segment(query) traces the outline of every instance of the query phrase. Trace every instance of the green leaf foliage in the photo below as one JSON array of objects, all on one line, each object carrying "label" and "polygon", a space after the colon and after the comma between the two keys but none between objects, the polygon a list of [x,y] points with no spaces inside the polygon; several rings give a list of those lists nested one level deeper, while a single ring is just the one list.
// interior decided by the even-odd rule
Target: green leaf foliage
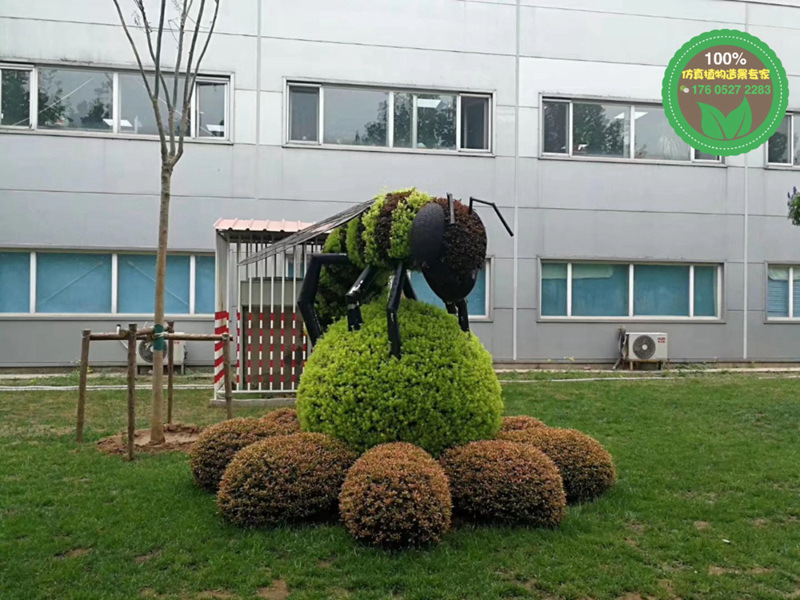
[{"label": "green leaf foliage", "polygon": [[499,430],[503,408],[500,385],[493,368],[491,355],[483,347],[477,337],[460,329],[456,317],[437,307],[411,300],[402,300],[398,318],[402,341],[402,357],[398,359],[390,355],[385,303],[382,299],[363,307],[364,324],[359,331],[348,331],[346,320],[335,322],[320,340],[309,358],[298,389],[297,406],[303,430],[329,433],[361,451],[384,442],[403,441],[412,443],[435,455],[449,447],[475,440],[493,438]]},{"label": "green leaf foliage", "polygon": [[744,97],[742,103],[726,116],[716,107],[705,103],[697,102],[701,112],[701,126],[704,134],[714,139],[728,140],[747,135],[752,127],[752,112],[746,97]]},{"label": "green leaf foliage", "polygon": [[[355,282],[363,269],[363,265],[354,264],[352,255],[348,254],[352,264],[324,265],[321,271],[315,303],[320,323],[324,330],[335,321],[346,315],[346,294]],[[323,249],[323,253],[340,253],[347,252],[350,239],[350,224],[335,229],[329,234]],[[363,298],[363,302],[368,302],[382,293],[388,282],[389,272],[381,272],[377,276]],[[355,224],[357,230],[359,221],[355,220],[350,222]]]},{"label": "green leaf foliage", "polygon": [[375,202],[366,213],[362,216],[363,230],[362,237],[364,245],[364,258],[366,263],[374,266],[387,268],[391,265],[382,254],[380,245],[377,240],[376,231],[381,212],[386,201],[386,193],[382,193],[377,198]]},{"label": "green leaf foliage", "polygon": [[415,218],[421,207],[433,200],[429,195],[413,188],[410,194],[403,200],[399,202],[392,215],[391,228],[391,244],[387,254],[392,258],[399,261],[410,261],[411,257],[410,240],[410,232]]},{"label": "green leaf foliage", "polygon": [[414,188],[407,188],[380,194],[376,202],[362,217],[363,227],[364,256],[367,263],[374,266],[385,268],[389,267],[397,261],[404,261],[410,267],[411,257],[409,235],[415,218],[420,208],[432,200],[431,196]]}]

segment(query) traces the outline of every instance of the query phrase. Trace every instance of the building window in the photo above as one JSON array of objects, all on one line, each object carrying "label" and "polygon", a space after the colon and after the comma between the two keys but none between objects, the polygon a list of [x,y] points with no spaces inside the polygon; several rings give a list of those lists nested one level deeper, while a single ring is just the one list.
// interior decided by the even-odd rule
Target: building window
[{"label": "building window", "polygon": [[[486,267],[479,272],[475,286],[467,299],[468,313],[471,319],[485,319],[489,317],[489,292],[490,288],[489,283],[491,279],[489,275],[490,267],[490,260],[487,260]],[[431,289],[428,285],[422,273],[418,271],[413,271],[410,275],[412,285],[416,293],[419,300],[443,308],[445,307],[442,301]]]},{"label": "building window", "polygon": [[[121,73],[118,78],[120,111],[119,132],[124,134],[143,135],[158,135],[157,124],[152,104],[142,77],[140,73]],[[168,105],[164,95],[159,92],[159,112],[164,129],[168,132]],[[175,107],[175,135],[179,135],[183,113],[180,106]],[[171,97],[174,87],[174,77],[164,73],[164,81]],[[155,78],[152,74],[146,78],[150,89],[154,91]],[[191,120],[188,121],[184,130],[185,137],[190,137]],[[178,97],[182,97],[182,88],[179,81]],[[195,92],[200,94],[199,82]]]},{"label": "building window", "polygon": [[36,262],[36,313],[111,313],[112,265],[111,255],[103,254],[60,253],[37,253]]},{"label": "building window", "polygon": [[652,318],[719,318],[719,280],[722,268],[718,265],[576,262],[548,261],[541,264],[541,316],[589,318],[595,317]]},{"label": "building window", "polygon": [[[112,134],[157,136],[158,132],[151,102],[141,75],[137,72],[122,72],[92,69],[36,67],[19,67],[0,65],[0,127],[18,127],[40,130],[98,132]],[[219,78],[202,77],[197,80],[192,103],[192,111],[188,116],[184,133],[187,138],[229,139],[228,80]],[[160,109],[162,122],[167,129],[167,103],[164,95],[160,93]],[[173,91],[174,77],[164,72],[164,80],[171,96]],[[182,112],[176,108],[175,132],[180,132]],[[178,98],[183,94],[183,79],[178,84]],[[155,76],[148,74],[148,82],[153,89]],[[32,87],[38,90],[36,94],[29,93]]]},{"label": "building window", "polygon": [[387,111],[389,93],[385,92],[353,88],[326,87],[325,92],[323,127],[323,142],[327,144],[361,146],[387,146]]},{"label": "building window", "polygon": [[490,147],[490,96],[484,95],[409,91],[327,85],[291,84],[289,90],[288,141],[293,142],[307,142],[335,146],[363,146],[451,151],[488,151]]},{"label": "building window", "polygon": [[[118,259],[118,313],[152,313],[154,309],[156,270],[156,256],[148,254],[119,254]],[[183,255],[172,255],[167,257],[167,266],[165,290],[165,312],[172,314],[189,314],[190,302],[189,292],[190,286],[190,257]]]},{"label": "building window", "polygon": [[635,160],[647,160],[719,163],[721,158],[692,149],[677,135],[667,121],[663,107],[656,104],[625,104],[583,100],[545,99],[542,104],[542,151],[544,155],[558,155],[576,157],[596,157]]},{"label": "building window", "polygon": [[38,68],[38,127],[42,129],[76,130],[81,131],[113,131],[114,122],[112,116],[113,80],[113,72],[93,70]]},{"label": "building window", "polygon": [[290,141],[319,142],[319,87],[293,86],[290,88],[289,101],[290,122],[289,135]]},{"label": "building window", "polygon": [[0,313],[27,313],[30,309],[30,255],[26,252],[0,252]]},{"label": "building window", "polygon": [[32,70],[28,69],[0,67],[0,126],[9,127],[30,127],[31,119],[31,99],[30,95]]},{"label": "building window", "polygon": [[770,266],[768,267],[767,288],[767,318],[772,319],[800,319],[800,267],[794,266]]},{"label": "building window", "polygon": [[475,150],[487,150],[488,146],[490,122],[489,105],[488,97],[461,95],[461,133],[462,147]]},{"label": "building window", "polygon": [[227,138],[227,84],[216,81],[198,80],[196,90],[197,117],[196,122],[196,137],[202,137]]},{"label": "building window", "polygon": [[216,279],[215,266],[215,256],[196,256],[195,279],[195,314],[213,314],[215,311],[215,283]]},{"label": "building window", "polygon": [[[115,314],[152,314],[154,307],[156,258],[154,254],[116,254],[0,251],[0,313]],[[178,315],[197,314],[211,315],[215,311],[215,257],[208,255],[175,255],[167,255],[167,273],[165,303],[166,313]]]},{"label": "building window", "polygon": [[800,114],[787,114],[774,134],[769,138],[767,147],[768,163],[775,164],[792,165],[796,166],[800,165]]}]

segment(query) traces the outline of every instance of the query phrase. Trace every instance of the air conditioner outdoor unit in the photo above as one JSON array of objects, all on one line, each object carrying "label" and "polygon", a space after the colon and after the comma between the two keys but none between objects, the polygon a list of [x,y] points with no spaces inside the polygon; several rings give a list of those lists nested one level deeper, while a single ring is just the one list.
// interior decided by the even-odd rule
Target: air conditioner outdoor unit
[{"label": "air conditioner outdoor unit", "polygon": [[662,363],[668,360],[668,337],[666,333],[651,333],[631,332],[626,334],[625,347],[625,360],[631,363],[642,363],[646,362],[653,363]]},{"label": "air conditioner outdoor unit", "polygon": [[[137,367],[146,366],[152,366],[153,362],[153,341],[147,340],[137,340],[136,357]],[[177,339],[173,343],[173,365],[183,367],[185,362],[186,350],[183,342]],[[168,364],[165,356],[165,366]]]}]

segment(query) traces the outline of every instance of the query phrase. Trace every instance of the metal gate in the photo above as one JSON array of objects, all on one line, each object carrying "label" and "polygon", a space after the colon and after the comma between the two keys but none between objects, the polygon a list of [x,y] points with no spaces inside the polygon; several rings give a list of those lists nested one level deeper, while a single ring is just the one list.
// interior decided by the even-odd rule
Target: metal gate
[{"label": "metal gate", "polygon": [[[264,250],[276,242],[310,225],[299,221],[284,221],[220,219],[215,225],[217,235],[216,256],[216,333],[232,332],[235,340],[234,394],[262,395],[295,393],[307,357],[308,345],[301,316],[295,307],[311,253],[321,252],[326,235],[322,234],[301,244],[285,248],[279,253],[246,265],[241,265],[242,260]],[[222,357],[221,345],[215,355],[215,387],[220,390],[222,382]]]}]

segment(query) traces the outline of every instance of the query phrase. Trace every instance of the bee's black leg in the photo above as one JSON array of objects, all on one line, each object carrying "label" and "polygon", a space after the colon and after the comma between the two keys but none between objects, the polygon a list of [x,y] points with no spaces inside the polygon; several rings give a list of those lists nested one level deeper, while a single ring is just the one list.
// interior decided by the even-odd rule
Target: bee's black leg
[{"label": "bee's black leg", "polygon": [[363,321],[360,308],[362,298],[374,280],[379,270],[372,266],[367,266],[347,293],[346,298],[348,313],[348,327],[350,331],[359,330]]},{"label": "bee's black leg", "polygon": [[391,345],[391,354],[399,359],[401,356],[401,344],[398,317],[398,311],[401,299],[401,291],[404,286],[404,281],[407,281],[405,266],[401,263],[397,268],[390,292],[389,297],[389,302],[387,308],[387,317],[388,333]]},{"label": "bee's black leg", "polygon": [[459,324],[461,328],[465,333],[470,331],[468,316],[467,300],[463,299],[456,302],[457,311]]},{"label": "bee's black leg", "polygon": [[322,329],[314,306],[314,302],[317,291],[322,266],[326,264],[339,264],[349,262],[347,254],[318,253],[311,255],[308,267],[298,298],[297,305],[305,324],[312,345],[314,345],[322,334]]},{"label": "bee's black leg", "polygon": [[414,290],[410,280],[410,272],[405,272],[403,279],[403,293],[406,298],[414,300],[417,300],[417,296],[415,290]]},{"label": "bee's black leg", "polygon": [[449,314],[458,314],[457,309],[455,303],[445,303],[445,305],[446,309]]}]

